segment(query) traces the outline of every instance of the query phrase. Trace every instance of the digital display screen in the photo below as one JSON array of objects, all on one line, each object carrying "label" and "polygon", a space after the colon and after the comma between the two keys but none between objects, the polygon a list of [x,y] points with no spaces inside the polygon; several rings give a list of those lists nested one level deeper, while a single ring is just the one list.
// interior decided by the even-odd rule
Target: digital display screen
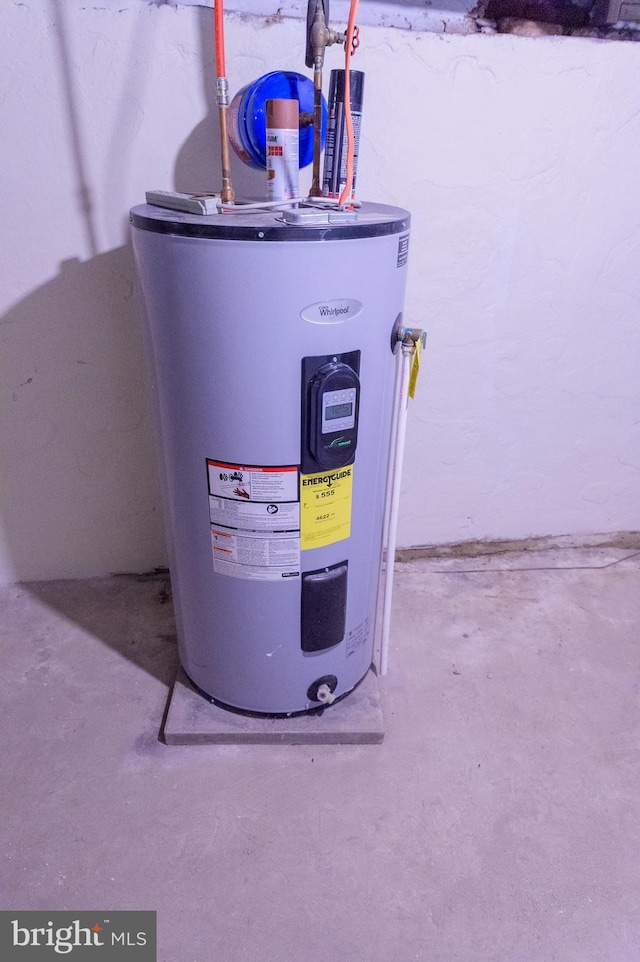
[{"label": "digital display screen", "polygon": [[329,420],[350,417],[353,410],[353,405],[352,401],[347,403],[338,404],[327,406],[324,411],[324,419]]}]

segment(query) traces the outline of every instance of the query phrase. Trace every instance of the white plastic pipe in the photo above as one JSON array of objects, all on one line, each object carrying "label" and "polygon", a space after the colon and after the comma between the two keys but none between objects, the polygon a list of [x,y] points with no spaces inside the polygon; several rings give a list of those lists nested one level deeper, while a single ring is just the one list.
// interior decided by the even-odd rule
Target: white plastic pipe
[{"label": "white plastic pipe", "polygon": [[385,490],[385,504],[383,526],[383,553],[387,549],[391,500],[394,479],[396,468],[395,459],[397,432],[401,400],[400,399],[402,373],[403,371],[401,342],[398,342],[396,357],[395,373],[393,390],[391,426],[388,454],[389,454]]},{"label": "white plastic pipe", "polygon": [[400,491],[408,408],[408,389],[412,354],[415,348],[413,344],[407,345],[402,342],[397,374],[397,389],[394,401],[394,416],[392,420],[391,455],[389,466],[383,545],[386,549],[380,656],[379,670],[381,675],[386,675],[388,670],[388,659],[395,556],[400,499]]}]

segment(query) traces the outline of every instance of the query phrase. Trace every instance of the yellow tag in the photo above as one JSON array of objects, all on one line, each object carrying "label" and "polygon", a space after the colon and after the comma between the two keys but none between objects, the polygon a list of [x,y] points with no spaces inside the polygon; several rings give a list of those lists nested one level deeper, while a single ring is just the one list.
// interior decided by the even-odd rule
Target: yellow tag
[{"label": "yellow tag", "polygon": [[410,398],[415,399],[415,391],[420,365],[420,358],[422,346],[422,342],[419,337],[415,344],[415,350],[413,354],[410,372],[409,387],[408,392]]},{"label": "yellow tag", "polygon": [[349,466],[314,474],[300,476],[300,506],[301,550],[324,546],[348,538],[350,534],[353,470],[353,464]]}]

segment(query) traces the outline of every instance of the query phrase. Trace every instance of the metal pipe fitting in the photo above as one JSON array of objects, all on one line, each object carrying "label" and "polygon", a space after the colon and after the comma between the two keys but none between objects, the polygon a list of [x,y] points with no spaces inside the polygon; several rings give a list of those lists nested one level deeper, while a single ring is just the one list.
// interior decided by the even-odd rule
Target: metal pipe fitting
[{"label": "metal pipe fitting", "polygon": [[227,77],[218,77],[216,80],[216,102],[218,107],[225,107],[229,106],[229,98],[228,91],[229,89]]},{"label": "metal pipe fitting", "polygon": [[397,332],[397,339],[404,346],[406,342],[411,344],[414,350],[419,340],[423,349],[426,345],[427,333],[422,329],[418,328],[400,327]]}]

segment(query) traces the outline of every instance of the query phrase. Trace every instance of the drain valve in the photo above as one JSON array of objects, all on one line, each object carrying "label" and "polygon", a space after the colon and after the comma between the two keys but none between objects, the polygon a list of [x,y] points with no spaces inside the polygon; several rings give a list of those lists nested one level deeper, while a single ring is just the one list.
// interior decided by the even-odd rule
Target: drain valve
[{"label": "drain valve", "polygon": [[335,699],[335,697],[327,684],[324,684],[319,687],[316,697],[317,700],[325,704],[330,705]]},{"label": "drain valve", "polygon": [[327,675],[319,678],[310,685],[307,691],[307,698],[311,701],[317,701],[327,706],[333,703],[337,697],[334,694],[338,684],[338,680],[336,676],[332,675]]}]

